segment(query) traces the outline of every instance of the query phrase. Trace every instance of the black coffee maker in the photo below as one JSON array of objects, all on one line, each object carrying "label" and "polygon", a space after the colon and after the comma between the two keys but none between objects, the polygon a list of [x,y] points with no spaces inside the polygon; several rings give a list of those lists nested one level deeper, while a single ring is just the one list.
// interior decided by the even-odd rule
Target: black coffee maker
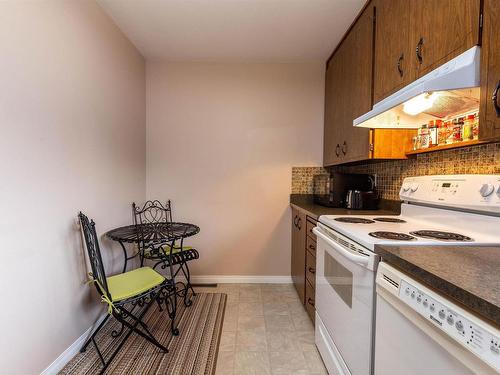
[{"label": "black coffee maker", "polygon": [[335,172],[328,174],[322,174],[314,176],[313,180],[314,202],[323,206],[354,209],[377,209],[379,198],[376,189],[376,180],[375,176],[368,174],[354,174]]}]

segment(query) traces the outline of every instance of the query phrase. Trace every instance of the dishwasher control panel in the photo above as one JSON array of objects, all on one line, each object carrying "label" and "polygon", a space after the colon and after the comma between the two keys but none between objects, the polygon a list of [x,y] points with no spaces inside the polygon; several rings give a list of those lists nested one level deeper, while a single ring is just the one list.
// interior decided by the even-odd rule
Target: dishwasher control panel
[{"label": "dishwasher control panel", "polygon": [[402,279],[399,286],[399,297],[402,301],[443,331],[479,357],[495,369],[500,372],[500,336],[493,327],[489,328],[487,324],[469,314],[463,312],[463,310],[451,302],[444,299],[436,294],[421,287],[417,287]]}]

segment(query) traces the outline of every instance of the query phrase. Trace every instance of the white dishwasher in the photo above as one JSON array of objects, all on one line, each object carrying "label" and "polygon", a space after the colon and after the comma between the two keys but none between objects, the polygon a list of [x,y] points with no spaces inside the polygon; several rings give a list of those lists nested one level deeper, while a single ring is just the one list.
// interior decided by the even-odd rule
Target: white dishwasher
[{"label": "white dishwasher", "polygon": [[387,264],[382,262],[379,266],[376,281],[376,322],[374,375],[443,375],[500,374],[500,330],[482,320]]}]

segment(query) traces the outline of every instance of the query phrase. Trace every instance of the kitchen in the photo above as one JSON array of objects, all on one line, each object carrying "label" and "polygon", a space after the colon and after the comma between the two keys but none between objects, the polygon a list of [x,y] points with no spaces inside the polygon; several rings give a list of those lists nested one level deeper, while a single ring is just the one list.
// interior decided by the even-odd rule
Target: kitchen
[{"label": "kitchen", "polygon": [[[498,251],[498,220],[500,192],[498,131],[500,111],[497,103],[498,79],[491,76],[492,52],[498,44],[492,37],[498,14],[489,2],[439,2],[369,1],[327,62],[325,93],[324,168],[295,168],[292,184],[292,276],[298,293],[315,325],[316,343],[329,374],[491,374],[500,372],[498,333],[498,261],[488,264]],[[477,285],[482,278],[491,279],[486,291]],[[361,50],[368,58],[359,58]]]},{"label": "kitchen", "polygon": [[0,191],[6,212],[0,224],[4,246],[2,266],[3,301],[11,301],[0,315],[5,326],[0,346],[2,371],[14,374],[164,373],[169,374],[500,374],[500,128],[500,33],[500,2],[493,0],[298,0],[198,1],[60,0],[0,2],[1,77],[2,159]]}]

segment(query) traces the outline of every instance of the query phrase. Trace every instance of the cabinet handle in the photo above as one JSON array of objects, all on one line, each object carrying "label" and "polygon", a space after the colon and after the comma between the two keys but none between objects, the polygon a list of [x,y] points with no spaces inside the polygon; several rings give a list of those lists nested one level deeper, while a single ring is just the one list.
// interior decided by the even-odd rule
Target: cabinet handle
[{"label": "cabinet handle", "polygon": [[298,229],[301,230],[301,219],[299,216],[297,223]]},{"label": "cabinet handle", "polygon": [[315,274],[315,269],[313,267],[309,267],[308,271],[313,274]]},{"label": "cabinet handle", "polygon": [[417,44],[416,49],[416,56],[420,64],[422,64],[423,60],[422,56],[422,52],[421,50],[424,43],[424,38],[423,40],[422,36]]},{"label": "cabinet handle", "polygon": [[403,70],[401,65],[404,58],[404,53],[402,53],[398,60],[397,65],[397,69],[399,73],[400,77],[403,77]]},{"label": "cabinet handle", "polygon": [[313,300],[310,298],[308,298],[307,303],[314,307],[314,300]]},{"label": "cabinet handle", "polygon": [[338,158],[340,155],[340,146],[341,145],[337,144],[335,153]]},{"label": "cabinet handle", "polygon": [[500,88],[500,80],[493,92],[492,97],[493,104],[496,112],[497,117],[500,117],[500,107],[498,103],[498,92]]},{"label": "cabinet handle", "polygon": [[342,147],[342,151],[343,155],[346,155],[347,151],[347,145],[346,141],[344,141]]},{"label": "cabinet handle", "polygon": [[297,221],[298,217],[296,214],[294,219],[293,223],[294,221],[294,226],[297,227]]},{"label": "cabinet handle", "polygon": [[311,244],[309,245],[309,249],[314,250],[315,250],[315,246]]}]

